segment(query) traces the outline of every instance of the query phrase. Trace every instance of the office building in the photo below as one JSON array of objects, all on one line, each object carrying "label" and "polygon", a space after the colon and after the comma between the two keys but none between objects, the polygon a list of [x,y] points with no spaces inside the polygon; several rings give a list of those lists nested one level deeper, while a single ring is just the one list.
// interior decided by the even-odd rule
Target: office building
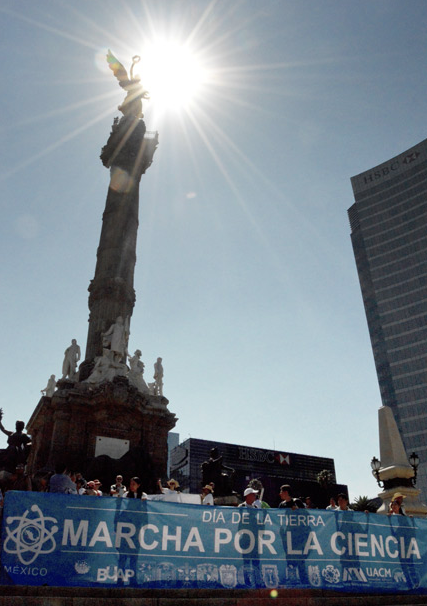
[{"label": "office building", "polygon": [[408,455],[415,451],[420,457],[417,485],[422,491],[422,497],[427,500],[427,207],[427,139],[417,145],[393,158],[351,179],[356,204],[348,210],[351,228],[351,236],[367,319],[383,405],[391,406]]},{"label": "office building", "polygon": [[168,447],[167,470],[167,474],[169,478],[171,475],[170,471],[171,469],[171,453],[173,449],[179,445],[179,433],[175,432],[169,432],[167,441]]},{"label": "office building", "polygon": [[[191,493],[200,493],[202,485],[202,475],[201,466],[204,461],[208,460],[212,449],[216,447],[223,458],[223,464],[234,469],[233,489],[241,495],[251,479],[257,479],[261,481],[264,487],[264,499],[272,506],[277,506],[280,501],[279,492],[281,484],[291,484],[293,496],[310,497],[318,506],[325,506],[328,502],[330,496],[336,496],[340,492],[349,493],[346,485],[336,484],[334,459],[250,447],[246,446],[189,438],[173,450],[171,454],[171,476],[179,481],[181,490]],[[317,474],[325,469],[330,471],[333,481],[326,491],[317,483]]]}]

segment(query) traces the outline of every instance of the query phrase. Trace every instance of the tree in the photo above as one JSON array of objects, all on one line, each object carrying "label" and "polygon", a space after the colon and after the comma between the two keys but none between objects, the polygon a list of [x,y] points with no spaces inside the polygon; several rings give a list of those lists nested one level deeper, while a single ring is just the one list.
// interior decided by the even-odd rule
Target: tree
[{"label": "tree", "polygon": [[317,481],[321,487],[324,497],[323,496],[324,503],[320,505],[324,507],[329,503],[330,494],[329,493],[329,487],[333,484],[335,484],[335,480],[334,476],[332,472],[326,469],[324,469],[317,474]]},{"label": "tree", "polygon": [[323,490],[327,493],[328,489],[329,486],[334,483],[334,477],[331,471],[324,469],[317,474],[317,481],[320,485]]},{"label": "tree", "polygon": [[360,496],[355,498],[353,502],[350,506],[352,510],[359,511],[368,511],[374,513],[376,512],[378,508],[374,502],[367,496]]}]

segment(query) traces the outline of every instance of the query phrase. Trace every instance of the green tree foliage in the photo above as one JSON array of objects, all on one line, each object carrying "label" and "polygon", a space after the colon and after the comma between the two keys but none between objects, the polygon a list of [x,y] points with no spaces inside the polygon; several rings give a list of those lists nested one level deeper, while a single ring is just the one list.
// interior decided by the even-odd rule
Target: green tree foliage
[{"label": "green tree foliage", "polygon": [[327,491],[328,487],[332,484],[334,483],[334,477],[331,471],[324,469],[317,474],[317,482],[319,483],[323,490]]},{"label": "green tree foliage", "polygon": [[350,506],[352,510],[359,511],[367,511],[375,513],[377,509],[376,505],[371,501],[368,496],[358,496],[353,502]]}]

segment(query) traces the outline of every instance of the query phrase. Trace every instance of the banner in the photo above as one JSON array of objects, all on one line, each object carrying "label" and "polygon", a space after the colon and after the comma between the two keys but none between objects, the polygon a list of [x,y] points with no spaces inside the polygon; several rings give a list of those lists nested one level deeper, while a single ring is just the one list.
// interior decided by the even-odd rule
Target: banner
[{"label": "banner", "polygon": [[163,501],[177,503],[181,503],[194,504],[201,505],[201,499],[200,495],[196,494],[191,494],[183,493],[175,491],[170,491],[169,493],[159,494],[150,494],[147,496],[148,500],[155,501]]},{"label": "banner", "polygon": [[318,588],[357,592],[427,592],[427,521],[411,517],[317,510],[257,509],[225,507],[205,507],[198,505],[104,497],[95,497],[26,492],[8,492],[5,497],[2,531],[1,562],[4,583],[25,585],[78,586],[108,587],[115,586],[131,586],[149,588]]}]

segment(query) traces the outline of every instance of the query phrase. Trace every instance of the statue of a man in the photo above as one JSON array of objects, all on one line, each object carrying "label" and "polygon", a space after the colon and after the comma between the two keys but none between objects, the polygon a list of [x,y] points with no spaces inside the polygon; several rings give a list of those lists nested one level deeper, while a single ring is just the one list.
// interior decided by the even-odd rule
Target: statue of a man
[{"label": "statue of a man", "polygon": [[31,445],[31,438],[23,431],[26,424],[22,421],[16,421],[15,432],[9,431],[5,429],[2,423],[3,411],[0,407],[0,429],[4,434],[8,436],[8,448],[2,451],[2,455],[0,458],[5,466],[14,470],[17,465],[26,463]]},{"label": "statue of a man", "polygon": [[130,383],[136,387],[140,392],[144,393],[148,393],[148,387],[143,377],[143,374],[145,366],[143,362],[140,360],[142,353],[138,348],[132,357],[128,355],[130,369],[128,373],[128,378]]},{"label": "statue of a man", "polygon": [[52,374],[49,379],[45,388],[41,390],[41,393],[48,397],[52,397],[53,393],[55,392],[56,386],[57,384],[56,379],[54,374]]},{"label": "statue of a man", "polygon": [[105,333],[102,333],[102,342],[103,348],[109,348],[113,353],[115,361],[121,361],[127,352],[127,343],[129,335],[129,331],[127,326],[128,322],[124,323],[122,316],[118,316],[116,320]]},{"label": "statue of a man", "polygon": [[154,365],[154,373],[153,377],[155,380],[155,395],[163,396],[163,373],[162,358],[158,357],[156,362]]},{"label": "statue of a man", "polygon": [[62,368],[62,372],[63,374],[62,379],[68,378],[73,379],[76,373],[77,364],[80,359],[81,353],[80,347],[77,343],[76,339],[72,339],[71,345],[65,350],[64,355],[65,355]]}]

